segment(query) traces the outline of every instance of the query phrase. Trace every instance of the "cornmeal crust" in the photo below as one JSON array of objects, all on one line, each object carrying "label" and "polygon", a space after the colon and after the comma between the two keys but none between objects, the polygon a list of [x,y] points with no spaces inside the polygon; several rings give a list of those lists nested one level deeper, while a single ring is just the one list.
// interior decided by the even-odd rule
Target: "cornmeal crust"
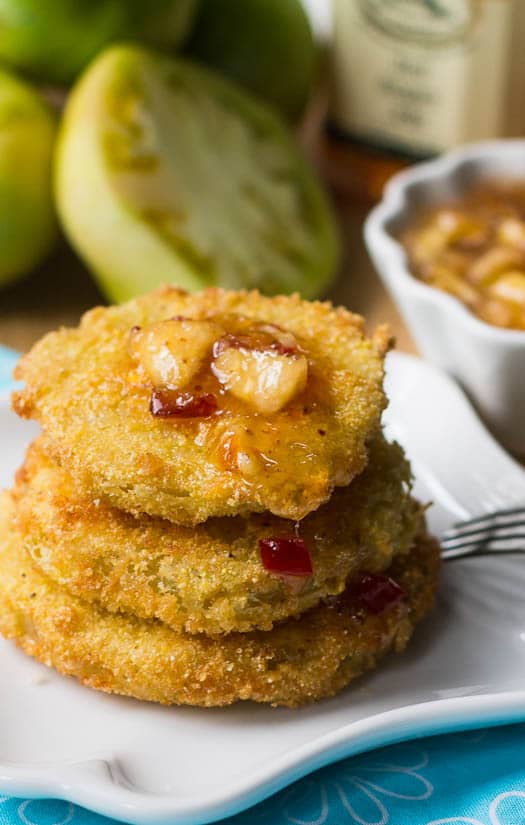
[{"label": "cornmeal crust", "polygon": [[395,560],[389,572],[405,591],[406,599],[378,616],[359,607],[349,593],[266,632],[227,635],[219,639],[176,633],[158,620],[143,620],[125,615],[114,615],[74,597],[41,574],[31,562],[12,523],[13,500],[7,493],[1,502],[0,563],[0,632],[15,642],[30,655],[93,688],[158,702],[210,706],[227,705],[241,699],[293,707],[335,694],[356,677],[375,666],[387,652],[404,650],[416,624],[432,607],[439,565],[439,547],[434,540],[422,534],[412,552]]}]

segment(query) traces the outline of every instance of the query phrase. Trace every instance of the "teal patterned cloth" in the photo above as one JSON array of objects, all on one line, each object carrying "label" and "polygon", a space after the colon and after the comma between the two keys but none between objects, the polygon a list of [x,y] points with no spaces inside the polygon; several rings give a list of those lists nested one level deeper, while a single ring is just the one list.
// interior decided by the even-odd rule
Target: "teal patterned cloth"
[{"label": "teal patterned cloth", "polygon": [[[347,759],[318,771],[248,811],[223,821],[223,825],[525,825],[525,724],[452,734],[404,743]],[[20,799],[0,796],[0,825],[112,825],[112,821],[64,801]],[[12,382],[11,375],[17,354],[0,346],[0,390]]]}]

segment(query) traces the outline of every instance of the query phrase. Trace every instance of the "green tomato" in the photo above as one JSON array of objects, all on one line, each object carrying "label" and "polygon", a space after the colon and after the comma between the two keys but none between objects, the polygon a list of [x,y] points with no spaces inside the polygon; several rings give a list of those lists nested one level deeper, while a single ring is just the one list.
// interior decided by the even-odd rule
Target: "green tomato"
[{"label": "green tomato", "polygon": [[57,227],[52,198],[51,183],[51,165],[56,126],[54,116],[35,91],[28,85],[5,71],[0,71],[0,284],[5,284],[29,272],[48,254],[56,238]]},{"label": "green tomato", "polygon": [[116,40],[137,39],[159,46],[176,47],[186,37],[196,9],[196,0],[0,0],[0,59],[12,66],[35,76],[39,81],[62,84],[71,82],[76,76],[103,47]]},{"label": "green tomato", "polygon": [[299,0],[201,0],[188,50],[190,56],[211,66],[273,104],[287,117],[295,118],[304,107],[311,90],[317,59],[315,44],[307,16]]},{"label": "green tomato", "polygon": [[93,270],[108,298],[120,302],[168,281],[192,291],[210,285],[237,288],[257,287],[266,293],[299,291],[305,297],[317,296],[334,275],[338,250],[334,221],[323,192],[285,127],[274,114],[240,89],[206,69],[129,45],[108,49],[91,66],[70,95],[59,136],[56,169],[56,200],[64,229],[74,247]]}]

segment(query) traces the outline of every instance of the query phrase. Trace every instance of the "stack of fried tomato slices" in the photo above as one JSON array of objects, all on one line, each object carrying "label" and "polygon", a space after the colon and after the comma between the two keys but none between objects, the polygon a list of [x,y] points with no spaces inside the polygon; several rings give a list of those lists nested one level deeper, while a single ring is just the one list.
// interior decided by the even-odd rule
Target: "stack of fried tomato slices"
[{"label": "stack of fried tomato slices", "polygon": [[241,699],[295,707],[334,694],[391,652],[404,650],[415,626],[432,606],[439,565],[438,545],[425,531],[423,507],[411,497],[411,471],[400,447],[386,441],[379,424],[384,406],[383,364],[389,336],[383,328],[367,339],[361,317],[326,303],[211,288],[193,295],[167,286],[124,305],[90,310],[76,329],[62,329],[45,336],[19,364],[16,374],[26,385],[13,396],[17,414],[38,420],[43,431],[30,447],[12,489],[1,502],[0,579],[0,630],[29,654],[92,687],[156,702],[208,706],[225,705]]}]

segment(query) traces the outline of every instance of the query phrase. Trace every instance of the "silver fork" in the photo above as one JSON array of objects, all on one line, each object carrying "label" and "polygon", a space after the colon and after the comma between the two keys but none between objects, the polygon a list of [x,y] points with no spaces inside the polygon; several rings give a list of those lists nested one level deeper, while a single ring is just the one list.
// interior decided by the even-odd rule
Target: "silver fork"
[{"label": "silver fork", "polygon": [[503,554],[525,552],[525,506],[515,507],[498,511],[459,522],[441,535],[440,540],[442,551],[442,558],[448,560],[472,555]]},{"label": "silver fork", "polygon": [[458,385],[447,375],[427,363],[403,354],[392,353],[387,360],[387,393],[390,397],[390,404],[385,414],[386,434],[402,443],[411,461],[416,481],[415,494],[420,500],[434,502],[428,513],[430,530],[442,538],[443,557],[447,559],[502,553],[525,554],[525,469],[509,456],[487,431]]}]

